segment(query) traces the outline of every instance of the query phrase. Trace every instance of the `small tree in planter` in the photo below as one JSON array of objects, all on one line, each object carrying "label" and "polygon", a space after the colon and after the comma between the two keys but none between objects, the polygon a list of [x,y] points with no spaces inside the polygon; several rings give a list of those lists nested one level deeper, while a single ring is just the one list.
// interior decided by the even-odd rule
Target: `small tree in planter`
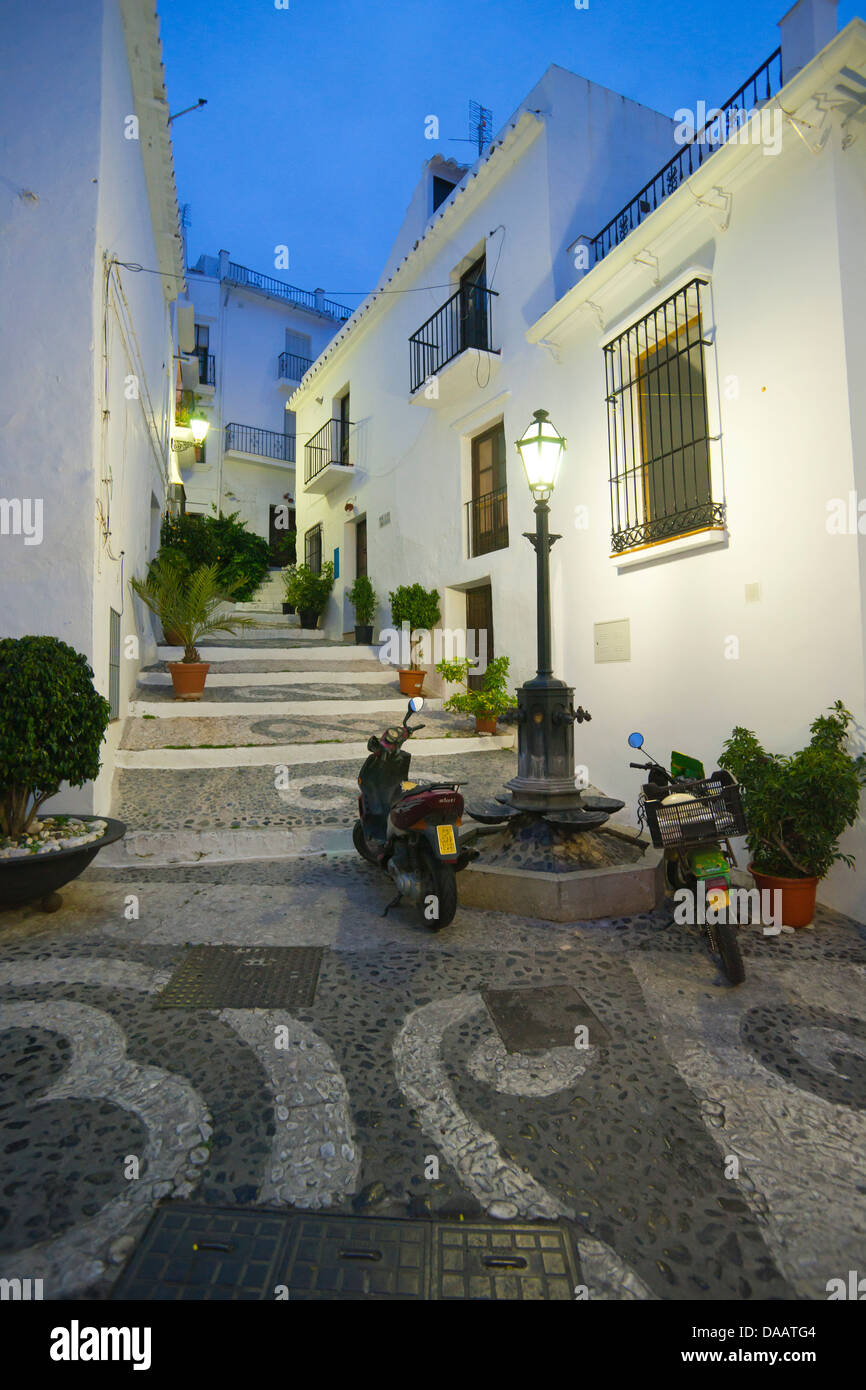
[{"label": "small tree in planter", "polygon": [[517,706],[517,697],[507,691],[507,681],[510,665],[510,658],[503,656],[489,661],[482,678],[483,684],[480,690],[469,690],[468,683],[470,671],[477,663],[467,657],[452,661],[444,660],[436,665],[436,671],[449,683],[460,682],[465,690],[453,694],[445,702],[443,707],[451,712],[474,716],[476,732],[496,733],[497,719],[509,709]]},{"label": "small tree in planter", "polygon": [[188,574],[178,566],[155,562],[150,567],[145,582],[134,578],[129,582],[133,591],[170,629],[184,650],[182,661],[168,663],[176,699],[201,700],[210,663],[202,662],[197,647],[200,641],[219,632],[232,633],[252,625],[252,619],[224,613],[224,604],[232,600],[236,586],[221,583],[218,565],[201,566]]},{"label": "small tree in planter", "polygon": [[315,573],[306,563],[293,565],[285,573],[285,583],[286,601],[297,609],[300,619],[300,627],[307,629],[316,629],[320,616],[326,607],[334,582],[334,568],[332,560],[323,563],[320,573]]},{"label": "small tree in planter", "polygon": [[44,801],[56,795],[64,781],[75,788],[95,779],[100,769],[100,749],[110,716],[109,702],[93,688],[93,673],[84,656],[50,635],[0,639],[0,833],[13,839],[26,835]]},{"label": "small tree in planter", "polygon": [[782,913],[785,924],[802,927],[812,921],[818,882],[838,860],[853,868],[854,858],[841,852],[838,846],[843,831],[857,822],[861,787],[866,781],[866,755],[851,756],[846,747],[853,715],[837,700],[828,714],[818,716],[810,726],[811,743],[792,755],[766,753],[754,733],[738,725],[726,741],[718,765],[738,778],[747,828],[747,843],[752,862],[748,865],[759,888],[782,891]]},{"label": "small tree in planter", "polygon": [[372,623],[376,610],[377,598],[369,576],[357,576],[347,596],[355,611],[355,644],[370,644],[373,639],[373,630]]},{"label": "small tree in planter", "polygon": [[416,633],[431,630],[441,618],[439,595],[436,590],[426,591],[419,582],[409,586],[400,586],[389,594],[393,624],[399,631],[404,623],[408,623],[410,632],[410,664],[408,668],[399,668],[400,689],[403,694],[414,696],[422,691],[424,679],[423,667],[415,660],[414,638]]}]

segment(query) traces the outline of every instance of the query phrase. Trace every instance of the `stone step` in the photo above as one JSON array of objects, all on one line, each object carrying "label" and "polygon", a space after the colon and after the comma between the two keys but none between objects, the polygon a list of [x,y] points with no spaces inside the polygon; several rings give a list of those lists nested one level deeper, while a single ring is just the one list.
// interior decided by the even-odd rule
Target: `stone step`
[{"label": "stone step", "polygon": [[[120,747],[129,750],[142,750],[155,748],[236,747],[288,744],[300,744],[324,746],[367,741],[371,733],[381,733],[386,724],[393,721],[388,712],[377,715],[358,715],[344,707],[335,715],[299,714],[281,707],[268,718],[250,717],[248,710],[240,717],[215,717],[205,720],[185,717],[183,704],[169,706],[166,717],[147,719],[127,719],[124,723]],[[472,720],[427,707],[424,712],[424,738],[455,740],[459,748],[464,738],[476,737]],[[503,736],[514,731],[504,726],[500,731]],[[414,737],[409,746],[411,751],[417,741]]]},{"label": "stone step", "polygon": [[[335,645],[317,642],[307,646],[257,645],[253,643],[246,645],[226,645],[214,644],[198,646],[201,661],[210,662],[270,659],[296,662],[302,666],[304,661],[312,658],[315,646],[315,660],[348,661],[363,659],[378,662],[378,648],[374,646],[357,646],[353,644]],[[161,645],[158,649],[158,659],[168,662],[174,662],[182,659],[184,649]]]},{"label": "stone step", "polygon": [[[383,667],[377,663],[370,663],[369,667],[360,671],[336,669],[332,671],[316,671],[298,670],[263,672],[239,672],[225,673],[212,670],[208,672],[205,690],[217,687],[289,686],[324,685],[346,685],[375,683],[389,685],[397,691],[398,682],[392,668]],[[172,687],[171,672],[144,672],[139,675],[138,687]]]},{"label": "stone step", "polygon": [[[169,695],[165,699],[133,700],[129,702],[128,715],[134,718],[152,717],[161,719],[177,717],[180,708],[186,718],[273,717],[280,712],[289,715],[338,715],[344,713],[356,715],[399,713],[401,718],[406,713],[407,701],[405,696],[391,698],[387,687],[383,687],[383,694],[377,698],[352,698],[286,699],[284,692],[272,699],[246,700],[204,700],[196,702],[174,701]],[[430,699],[424,709],[441,709],[442,699]]]},{"label": "stone step", "polygon": [[[319,745],[315,743],[224,747],[152,748],[140,750],[119,749],[115,758],[115,766],[121,770],[158,769],[171,773],[194,769],[293,766],[315,767],[352,758],[361,764],[369,753],[365,741]],[[474,736],[453,741],[444,738],[412,739],[412,757],[452,756],[457,742],[461,754],[469,755],[489,752],[493,749],[508,749],[514,746],[514,734]]]}]

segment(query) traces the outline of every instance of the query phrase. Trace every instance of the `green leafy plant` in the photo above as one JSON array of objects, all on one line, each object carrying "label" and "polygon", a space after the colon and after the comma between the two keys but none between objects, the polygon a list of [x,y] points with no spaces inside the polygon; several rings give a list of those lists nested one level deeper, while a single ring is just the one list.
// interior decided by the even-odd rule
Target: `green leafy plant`
[{"label": "green leafy plant", "polygon": [[332,561],[325,561],[320,573],[316,573],[305,563],[290,566],[284,577],[286,602],[295,607],[299,612],[306,611],[319,614],[325,609],[334,581],[334,567]]},{"label": "green leafy plant", "polygon": [[357,576],[348,592],[348,598],[354,609],[356,624],[360,626],[366,626],[372,623],[377,608],[377,597],[370,579],[367,575]]},{"label": "green leafy plant", "polygon": [[187,574],[183,566],[158,558],[151,564],[145,581],[134,578],[129,581],[131,589],[159,618],[164,628],[175,634],[184,650],[183,663],[200,662],[197,644],[205,638],[219,632],[233,633],[252,624],[252,619],[224,613],[224,605],[235,597],[231,586],[227,587],[221,582],[217,565],[204,565]]},{"label": "green leafy plant", "polygon": [[96,778],[100,765],[99,751],[111,715],[108,701],[93,688],[93,671],[82,654],[50,635],[0,639],[0,829],[6,836],[19,837],[27,832],[41,804],[58,793],[62,782],[77,787]]},{"label": "green leafy plant", "polygon": [[239,521],[237,512],[226,514],[220,511],[213,515],[188,513],[178,516],[165,516],[161,528],[160,559],[169,551],[175,553],[190,572],[203,566],[216,566],[220,584],[232,594],[235,602],[245,602],[251,599],[267,575],[270,564],[270,546],[264,538],[250,531],[244,523]]},{"label": "green leafy plant", "polygon": [[866,781],[866,756],[848,753],[847,742],[854,716],[837,700],[829,713],[818,716],[810,726],[811,740],[807,747],[790,755],[767,753],[753,732],[737,725],[725,743],[719,766],[733,774],[739,782],[747,828],[747,842],[754,867],[761,873],[783,877],[823,877],[837,860],[853,868],[854,858],[839,851],[838,841],[846,827],[854,826],[858,816],[860,788]]},{"label": "green leafy plant", "polygon": [[475,662],[468,658],[441,661],[436,667],[437,672],[449,683],[461,682],[465,690],[452,694],[445,702],[443,708],[449,711],[484,718],[500,717],[517,704],[516,696],[507,691],[507,682],[510,665],[510,658],[503,656],[490,660],[482,677],[482,687],[478,690],[469,690],[468,679]]},{"label": "green leafy plant", "polygon": [[441,618],[439,594],[435,589],[427,592],[419,582],[409,586],[400,586],[389,594],[393,625],[399,629],[405,621],[409,624],[411,656],[409,669],[416,670],[422,669],[414,658],[413,638],[415,633],[422,630],[430,631]]}]

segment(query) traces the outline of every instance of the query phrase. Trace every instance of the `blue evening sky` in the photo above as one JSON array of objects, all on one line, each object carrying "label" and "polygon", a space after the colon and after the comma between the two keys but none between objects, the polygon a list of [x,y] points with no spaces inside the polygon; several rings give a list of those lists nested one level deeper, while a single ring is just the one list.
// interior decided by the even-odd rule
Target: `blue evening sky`
[{"label": "blue evening sky", "polygon": [[[178,120],[172,127],[179,200],[191,204],[190,259],[226,248],[236,262],[274,274],[274,246],[288,245],[291,265],[278,276],[304,288],[319,287],[353,306],[373,288],[424,162],[436,150],[471,163],[473,147],[447,138],[467,135],[470,97],[492,109],[497,131],[552,61],[671,116],[679,106],[722,102],[778,47],[777,21],[789,7],[786,0],[738,0],[690,5],[667,0],[592,0],[580,11],[571,0],[284,0],[288,8],[278,10],[272,0],[158,0],[170,109],[175,112],[206,96],[209,105]],[[424,140],[424,120],[430,113],[439,117],[440,141]],[[855,0],[843,0],[839,8],[840,29],[856,12]],[[610,150],[610,158],[627,157],[628,151]]]}]

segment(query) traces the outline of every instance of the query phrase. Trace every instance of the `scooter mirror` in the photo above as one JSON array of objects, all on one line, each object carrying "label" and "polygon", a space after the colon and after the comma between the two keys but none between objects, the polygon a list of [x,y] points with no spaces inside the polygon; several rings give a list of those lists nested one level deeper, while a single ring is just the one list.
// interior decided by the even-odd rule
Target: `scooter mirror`
[{"label": "scooter mirror", "polygon": [[644,741],[643,735],[639,732],[631,732],[628,737],[628,743],[630,747],[637,749],[642,749]]},{"label": "scooter mirror", "polygon": [[424,707],[424,699],[420,696],[416,696],[409,700],[409,709],[411,713],[418,713]]}]

